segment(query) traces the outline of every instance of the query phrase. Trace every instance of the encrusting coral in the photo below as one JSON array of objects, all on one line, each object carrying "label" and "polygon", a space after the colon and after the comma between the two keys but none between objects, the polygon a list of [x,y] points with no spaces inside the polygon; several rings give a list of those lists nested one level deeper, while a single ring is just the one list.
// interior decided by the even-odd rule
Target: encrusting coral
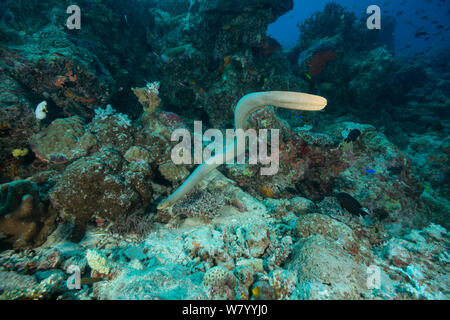
[{"label": "encrusting coral", "polygon": [[[235,128],[245,130],[247,126],[247,120],[250,114],[259,109],[269,105],[288,109],[310,111],[318,111],[324,109],[327,103],[326,99],[322,97],[303,93],[278,91],[272,91],[268,92],[260,92],[249,94],[243,97],[238,103],[235,110]],[[216,168],[222,163],[231,161],[235,156],[234,145],[226,147],[224,152],[219,152],[195,169],[195,170],[183,184],[168,198],[158,205],[158,209],[164,209],[172,205],[190,191],[200,181],[210,172]]]}]

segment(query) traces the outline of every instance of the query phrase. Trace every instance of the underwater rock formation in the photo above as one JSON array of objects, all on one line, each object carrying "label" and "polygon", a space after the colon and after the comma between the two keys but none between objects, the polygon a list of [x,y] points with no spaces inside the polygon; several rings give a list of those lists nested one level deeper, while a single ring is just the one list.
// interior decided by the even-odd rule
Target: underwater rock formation
[{"label": "underwater rock formation", "polygon": [[121,171],[124,163],[120,155],[115,150],[102,149],[98,155],[81,159],[68,166],[55,186],[51,191],[49,195],[56,208],[61,212],[66,219],[74,219],[76,235],[74,235],[74,240],[80,240],[83,235],[87,222],[94,217],[106,219],[110,221],[117,220],[122,214],[129,214],[151,200],[151,186],[147,175],[140,172],[133,172]]},{"label": "underwater rock formation", "polygon": [[22,166],[23,160],[13,156],[12,153],[15,149],[21,149],[28,148],[30,137],[39,130],[39,125],[33,112],[34,106],[24,95],[23,87],[15,80],[7,75],[6,73],[0,72],[0,168],[0,183],[10,181],[16,176],[23,174]]},{"label": "underwater rock formation", "polygon": [[31,138],[31,147],[37,158],[45,163],[49,162],[55,164],[63,164],[80,158],[87,155],[91,148],[93,148],[97,144],[95,136],[91,133],[85,130],[82,119],[77,116],[61,119],[55,120],[46,128]]}]

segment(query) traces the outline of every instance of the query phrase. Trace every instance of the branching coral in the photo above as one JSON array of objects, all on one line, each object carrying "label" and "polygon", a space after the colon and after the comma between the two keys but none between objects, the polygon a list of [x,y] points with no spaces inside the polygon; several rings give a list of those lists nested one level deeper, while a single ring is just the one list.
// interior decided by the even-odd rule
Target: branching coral
[{"label": "branching coral", "polygon": [[160,82],[154,82],[152,83],[147,83],[146,87],[140,88],[132,88],[133,93],[134,92],[143,108],[146,113],[153,113],[158,106],[160,105],[161,101],[159,97],[159,92]]},{"label": "branching coral", "polygon": [[[327,101],[324,97],[317,96],[303,93],[278,91],[271,91],[269,92],[260,92],[249,94],[243,97],[238,103],[235,110],[235,125],[236,129],[241,129],[245,130],[247,126],[247,120],[250,114],[259,109],[269,105],[283,108],[296,110],[315,111],[321,110],[326,107]],[[239,155],[234,153],[234,145],[227,146],[223,152],[219,152],[198,167],[178,189],[168,198],[158,205],[158,209],[163,209],[169,207],[186,194],[200,181],[210,172],[224,162],[229,162]]]}]

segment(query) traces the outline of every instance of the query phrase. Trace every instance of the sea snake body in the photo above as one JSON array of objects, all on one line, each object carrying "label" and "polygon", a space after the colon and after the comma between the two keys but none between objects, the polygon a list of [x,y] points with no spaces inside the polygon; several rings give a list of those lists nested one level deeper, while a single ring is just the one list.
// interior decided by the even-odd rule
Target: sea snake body
[{"label": "sea snake body", "polygon": [[[325,98],[318,96],[304,93],[284,91],[269,91],[267,92],[258,92],[249,94],[240,99],[235,110],[235,129],[241,129],[246,130],[248,117],[255,111],[266,106],[272,106],[295,110],[312,111],[318,111],[324,109],[327,103]],[[190,191],[208,174],[222,163],[231,161],[236,156],[234,150],[234,145],[224,149],[224,153],[220,152],[208,159],[208,163],[204,162],[198,166],[176,191],[158,205],[159,210],[164,209],[172,205]],[[215,161],[217,157],[221,160]]]}]

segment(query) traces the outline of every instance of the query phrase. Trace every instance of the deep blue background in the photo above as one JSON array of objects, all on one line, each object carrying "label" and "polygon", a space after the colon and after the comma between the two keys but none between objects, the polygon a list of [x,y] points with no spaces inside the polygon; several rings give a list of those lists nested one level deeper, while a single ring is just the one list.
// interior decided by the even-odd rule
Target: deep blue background
[{"label": "deep blue background", "polygon": [[[397,53],[403,53],[413,51],[423,51],[430,47],[439,46],[447,46],[450,42],[448,36],[450,32],[444,30],[450,27],[450,18],[449,14],[450,6],[450,0],[396,0],[392,1],[360,0],[337,0],[336,2],[346,7],[349,11],[353,11],[358,17],[362,16],[369,17],[366,13],[368,5],[377,5],[382,9],[381,24],[383,29],[383,16],[388,15],[392,15],[397,21],[397,27],[394,34],[395,40],[395,49]],[[323,9],[326,3],[331,2],[328,0],[295,0],[294,9],[278,19],[276,22],[269,26],[268,34],[276,39],[285,47],[289,48],[295,46],[298,40],[299,35],[297,23],[309,17],[313,13]],[[415,38],[414,36],[417,30],[423,25],[431,38],[426,42],[425,37]],[[436,25],[443,25],[444,29],[438,30]],[[403,11],[402,16],[397,16],[398,11]],[[437,20],[439,24],[432,24],[433,20]],[[428,16],[428,20],[421,19],[424,16]],[[405,48],[408,44],[411,48]],[[442,7],[437,7],[439,3]],[[417,10],[421,13],[416,14]]]}]

